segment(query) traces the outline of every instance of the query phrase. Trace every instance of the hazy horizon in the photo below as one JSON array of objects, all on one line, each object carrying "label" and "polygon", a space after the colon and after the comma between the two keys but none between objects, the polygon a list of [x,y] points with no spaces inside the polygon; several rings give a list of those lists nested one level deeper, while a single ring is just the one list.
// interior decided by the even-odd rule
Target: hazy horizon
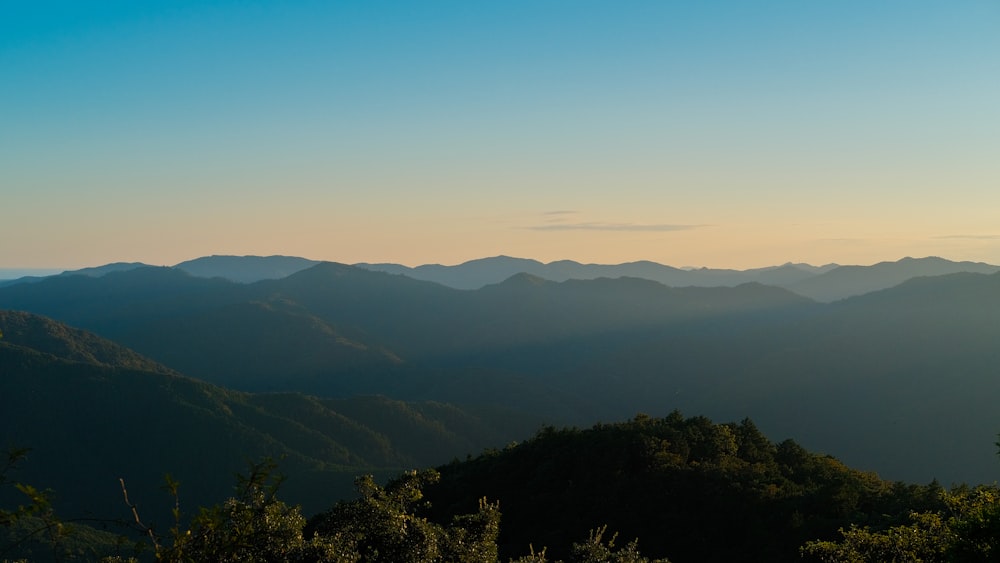
[{"label": "hazy horizon", "polygon": [[221,1],[77,2],[39,0],[0,7],[0,216],[0,269],[71,269],[131,261],[170,265],[205,255],[289,255],[349,263],[453,264],[495,255],[608,264],[645,260],[677,266],[749,269],[792,262],[870,264],[913,256],[1000,263],[1000,33],[1000,4],[990,0],[860,2],[646,2],[546,1],[405,3]]},{"label": "hazy horizon", "polygon": [[[187,261],[210,257],[272,257],[277,256],[349,264],[387,264],[391,262],[375,262],[369,261],[347,262],[284,254],[266,256],[262,255],[232,255],[210,254],[208,255],[188,258],[175,263],[157,263],[143,260],[129,261],[116,260],[112,262],[88,264],[80,266],[55,268],[32,268],[0,267],[0,280],[12,280],[23,277],[57,275],[64,272],[104,266],[117,263],[136,262],[151,266],[173,267]],[[740,268],[720,266],[708,266],[693,264],[676,264],[656,262],[666,266],[692,270],[704,268],[741,271],[784,266],[785,264],[804,265],[818,268],[828,266],[870,266],[883,262],[896,262],[907,259],[941,258],[955,262],[964,262],[960,260],[952,260],[947,257],[935,256],[902,256],[896,259],[867,263],[832,262],[820,264],[796,261],[786,261]],[[395,262],[391,263],[413,268],[428,265],[443,266],[456,266],[472,261],[504,257],[515,259],[535,260],[545,265],[562,260],[545,261],[523,256],[495,255],[497,256],[484,256],[453,263],[433,262],[406,264]],[[585,265],[606,265],[611,266],[624,264],[628,262],[640,262],[649,260],[640,260],[616,262],[583,262],[562,258]],[[972,262],[996,265],[985,261],[966,260]]]}]

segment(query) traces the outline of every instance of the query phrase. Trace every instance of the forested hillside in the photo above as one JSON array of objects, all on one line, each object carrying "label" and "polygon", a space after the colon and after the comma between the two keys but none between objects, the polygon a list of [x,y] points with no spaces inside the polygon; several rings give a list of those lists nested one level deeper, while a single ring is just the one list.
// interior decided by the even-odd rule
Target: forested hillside
[{"label": "forested hillside", "polygon": [[434,402],[409,403],[380,396],[327,399],[292,393],[254,394],[229,390],[173,373],[133,352],[90,334],[35,315],[0,311],[0,447],[31,448],[21,467],[31,482],[59,491],[55,505],[64,512],[108,517],[123,512],[118,478],[125,478],[145,506],[160,508],[150,516],[167,514],[170,501],[159,491],[166,473],[184,484],[185,510],[223,499],[230,486],[230,477],[250,460],[267,456],[282,460],[282,469],[289,477],[284,490],[290,500],[312,512],[352,492],[352,478],[362,471],[390,475],[403,469],[428,466],[530,433],[539,422],[509,416],[500,408],[476,411]]}]

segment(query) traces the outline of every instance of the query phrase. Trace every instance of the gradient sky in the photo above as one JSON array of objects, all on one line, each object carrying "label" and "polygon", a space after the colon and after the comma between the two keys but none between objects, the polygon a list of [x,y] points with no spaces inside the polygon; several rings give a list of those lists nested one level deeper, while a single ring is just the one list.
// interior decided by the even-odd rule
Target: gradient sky
[{"label": "gradient sky", "polygon": [[286,254],[344,262],[453,263],[493,255],[608,263],[647,259],[676,266],[755,267],[787,262],[862,264],[926,255],[1000,263],[1000,3],[996,0],[594,1],[586,0],[406,1],[92,1],[0,0],[0,268],[74,268],[124,260],[168,265],[208,254]]}]

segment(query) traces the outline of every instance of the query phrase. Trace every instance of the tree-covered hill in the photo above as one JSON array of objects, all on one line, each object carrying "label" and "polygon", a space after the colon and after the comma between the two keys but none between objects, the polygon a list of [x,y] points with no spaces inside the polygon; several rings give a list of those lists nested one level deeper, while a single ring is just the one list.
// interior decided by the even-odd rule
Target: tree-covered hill
[{"label": "tree-covered hill", "polygon": [[581,531],[605,525],[627,540],[638,537],[640,550],[646,555],[669,558],[672,562],[799,562],[799,549],[807,540],[837,537],[837,529],[851,524],[881,526],[905,522],[910,511],[942,507],[939,485],[918,486],[884,481],[875,474],[853,470],[831,457],[809,452],[791,440],[773,444],[747,419],[739,423],[715,424],[705,417],[684,418],[676,411],[663,419],[641,415],[626,423],[598,425],[587,430],[548,428],[524,443],[437,468],[442,478],[425,491],[433,519],[445,521],[452,515],[472,511],[481,496],[498,503],[503,516],[499,540],[502,555],[522,554],[529,544],[548,547],[550,556],[564,556]]},{"label": "tree-covered hill", "polygon": [[119,513],[123,507],[118,478],[125,478],[146,507],[169,508],[159,489],[167,472],[182,483],[187,508],[216,501],[225,496],[231,475],[251,460],[269,456],[280,459],[289,478],[286,488],[291,500],[313,511],[351,492],[353,477],[360,472],[393,473],[403,468],[424,467],[529,434],[538,424],[524,417],[512,418],[501,410],[477,412],[439,403],[407,403],[382,397],[358,397],[336,400],[293,394],[252,394],[229,390],[170,372],[135,353],[88,333],[33,315],[4,312],[0,320],[0,447],[32,448],[23,466],[26,481],[58,491],[57,506],[76,515],[86,512],[102,516]]},{"label": "tree-covered hill", "polygon": [[38,351],[66,361],[88,363],[110,367],[129,368],[165,374],[173,373],[170,369],[143,356],[127,348],[83,330],[73,328],[48,318],[23,312],[0,310],[0,338],[6,343]]}]

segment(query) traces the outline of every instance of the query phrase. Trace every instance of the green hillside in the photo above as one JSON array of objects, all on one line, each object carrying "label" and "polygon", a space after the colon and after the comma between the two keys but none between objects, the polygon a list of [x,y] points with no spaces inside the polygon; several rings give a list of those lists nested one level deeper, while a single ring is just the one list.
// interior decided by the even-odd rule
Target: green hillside
[{"label": "green hillside", "polygon": [[59,491],[55,504],[70,514],[116,515],[123,509],[118,478],[125,478],[145,506],[170,509],[160,489],[167,472],[182,483],[186,509],[224,499],[232,474],[244,468],[247,462],[268,456],[280,460],[287,477],[286,493],[309,512],[321,509],[332,500],[352,494],[352,478],[360,472],[393,473],[403,468],[428,466],[530,433],[537,425],[523,418],[507,420],[498,412],[479,413],[436,403],[407,403],[375,397],[331,400],[296,394],[251,394],[233,391],[165,371],[147,371],[133,367],[158,365],[96,336],[32,315],[5,313],[0,319],[0,446],[32,448],[22,467],[27,481]]}]

